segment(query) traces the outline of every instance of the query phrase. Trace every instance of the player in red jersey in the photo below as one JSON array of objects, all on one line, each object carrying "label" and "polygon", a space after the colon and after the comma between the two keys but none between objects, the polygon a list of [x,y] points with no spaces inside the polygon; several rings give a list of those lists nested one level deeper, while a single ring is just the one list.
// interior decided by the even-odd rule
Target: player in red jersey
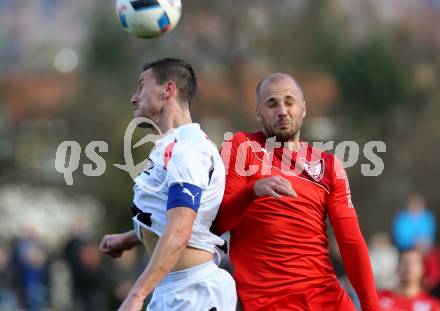
[{"label": "player in red jersey", "polygon": [[401,253],[398,270],[400,278],[400,283],[398,289],[394,291],[383,291],[379,292],[379,304],[382,311],[440,311],[440,304],[438,300],[431,296],[423,290],[421,285],[424,273],[423,262],[423,256],[422,252],[416,249],[409,249]]},{"label": "player in red jersey", "polygon": [[300,131],[306,111],[302,90],[291,76],[284,74],[273,74],[262,80],[257,87],[257,118],[262,127],[262,131],[255,133],[238,132],[222,146],[222,155],[227,171],[225,196],[214,226],[219,234],[230,230],[230,255],[239,296],[245,310],[290,310],[355,311],[353,303],[338,282],[329,257],[326,218],[329,217],[335,233],[347,273],[359,297],[363,310],[378,310],[377,297],[367,247],[360,231],[355,211],[353,207],[347,178],[343,167],[334,155],[325,153],[299,140]]}]

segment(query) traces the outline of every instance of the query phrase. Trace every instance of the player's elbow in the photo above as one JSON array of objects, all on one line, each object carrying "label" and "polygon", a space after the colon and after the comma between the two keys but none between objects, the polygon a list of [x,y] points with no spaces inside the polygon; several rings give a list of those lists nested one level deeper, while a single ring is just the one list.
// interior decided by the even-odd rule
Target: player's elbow
[{"label": "player's elbow", "polygon": [[180,246],[185,247],[188,243],[191,238],[192,231],[190,230],[181,230],[176,233],[177,235],[177,239]]},{"label": "player's elbow", "polygon": [[192,230],[187,228],[175,228],[169,232],[169,234],[173,242],[173,245],[178,249],[185,248],[188,244],[191,238]]},{"label": "player's elbow", "polygon": [[344,237],[339,239],[338,242],[338,247],[340,250],[344,250],[348,249],[349,250],[356,249],[362,246],[363,246],[363,240],[359,236],[357,237]]}]

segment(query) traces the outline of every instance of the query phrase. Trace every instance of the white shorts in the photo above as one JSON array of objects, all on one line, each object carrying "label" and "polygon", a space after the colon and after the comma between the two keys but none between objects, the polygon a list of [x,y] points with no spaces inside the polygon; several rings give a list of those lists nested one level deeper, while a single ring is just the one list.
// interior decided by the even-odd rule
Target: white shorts
[{"label": "white shorts", "polygon": [[236,311],[237,297],[234,280],[228,272],[218,267],[213,261],[210,261],[191,268],[174,272],[170,272],[155,289],[151,300],[146,311]]}]

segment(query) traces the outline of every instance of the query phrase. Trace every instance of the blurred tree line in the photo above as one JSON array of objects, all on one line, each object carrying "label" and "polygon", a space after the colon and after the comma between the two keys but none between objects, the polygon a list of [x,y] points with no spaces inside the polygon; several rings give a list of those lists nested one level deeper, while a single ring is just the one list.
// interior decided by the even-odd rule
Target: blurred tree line
[{"label": "blurred tree line", "polygon": [[[77,91],[58,112],[58,116],[66,120],[67,130],[59,135],[59,140],[77,140],[83,148],[92,140],[103,140],[109,143],[108,153],[101,154],[107,163],[105,175],[98,177],[85,177],[80,169],[74,173],[75,186],[61,186],[59,182],[48,182],[69,192],[90,193],[103,202],[107,209],[104,230],[124,230],[130,227],[130,205],[133,183],[128,174],[112,165],[123,162],[123,134],[132,116],[130,98],[134,91],[143,63],[163,56],[183,58],[193,64],[199,76],[200,94],[193,107],[194,121],[199,122],[219,145],[225,131],[254,130],[258,128],[254,115],[254,86],[266,74],[279,71],[291,73],[305,88],[310,118],[324,116],[330,119],[335,130],[330,136],[323,134],[317,138],[305,125],[304,138],[313,141],[325,137],[335,141],[354,140],[362,146],[370,140],[383,140],[387,146],[386,153],[380,154],[386,164],[383,174],[377,177],[361,176],[360,164],[348,169],[355,203],[365,233],[388,229],[393,213],[403,207],[406,196],[415,191],[426,194],[430,207],[438,211],[440,195],[436,188],[435,177],[440,170],[436,157],[439,150],[440,131],[438,97],[439,41],[435,34],[420,29],[404,19],[392,24],[385,23],[379,18],[377,9],[365,5],[362,15],[367,22],[360,30],[347,12],[340,8],[348,2],[327,0],[291,1],[286,0],[200,1],[188,0],[183,3],[182,19],[176,30],[158,39],[144,40],[131,37],[119,26],[112,6],[97,3],[91,17],[80,70],[77,74]],[[321,104],[309,100],[320,96],[314,93],[315,77],[325,77],[333,91]],[[147,156],[150,146],[135,149],[135,163],[139,163]],[[134,142],[146,133],[141,130],[137,130]],[[440,24],[434,16],[430,22]],[[83,153],[80,164],[87,161]]]}]

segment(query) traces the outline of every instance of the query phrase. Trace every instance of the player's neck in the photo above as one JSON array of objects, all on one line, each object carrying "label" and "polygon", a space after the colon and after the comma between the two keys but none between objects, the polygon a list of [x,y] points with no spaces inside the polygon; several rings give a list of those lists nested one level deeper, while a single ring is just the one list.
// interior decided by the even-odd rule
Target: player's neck
[{"label": "player's neck", "polygon": [[176,104],[172,105],[168,105],[167,109],[164,109],[161,115],[159,122],[159,127],[163,133],[165,133],[172,129],[177,128],[182,125],[193,123],[191,117],[189,110],[184,108],[182,105]]},{"label": "player's neck", "polygon": [[290,151],[298,152],[300,149],[300,144],[299,139],[297,140],[291,141],[287,141],[283,143],[284,147]]},{"label": "player's neck", "polygon": [[[299,138],[300,134],[300,131],[298,131],[290,138],[286,140],[282,140],[278,138],[276,140],[277,143],[281,143],[282,146],[290,151],[297,152],[301,149],[301,146]],[[265,141],[272,139],[271,137],[263,127],[262,131],[265,136],[267,140]]]},{"label": "player's neck", "polygon": [[301,149],[299,137],[300,135],[300,131],[299,131],[295,133],[295,134],[292,138],[283,143],[284,147],[290,151],[298,152]]},{"label": "player's neck", "polygon": [[402,296],[409,297],[413,297],[419,295],[422,290],[421,286],[418,284],[413,284],[409,283],[411,284],[402,284],[399,289],[398,291]]}]

